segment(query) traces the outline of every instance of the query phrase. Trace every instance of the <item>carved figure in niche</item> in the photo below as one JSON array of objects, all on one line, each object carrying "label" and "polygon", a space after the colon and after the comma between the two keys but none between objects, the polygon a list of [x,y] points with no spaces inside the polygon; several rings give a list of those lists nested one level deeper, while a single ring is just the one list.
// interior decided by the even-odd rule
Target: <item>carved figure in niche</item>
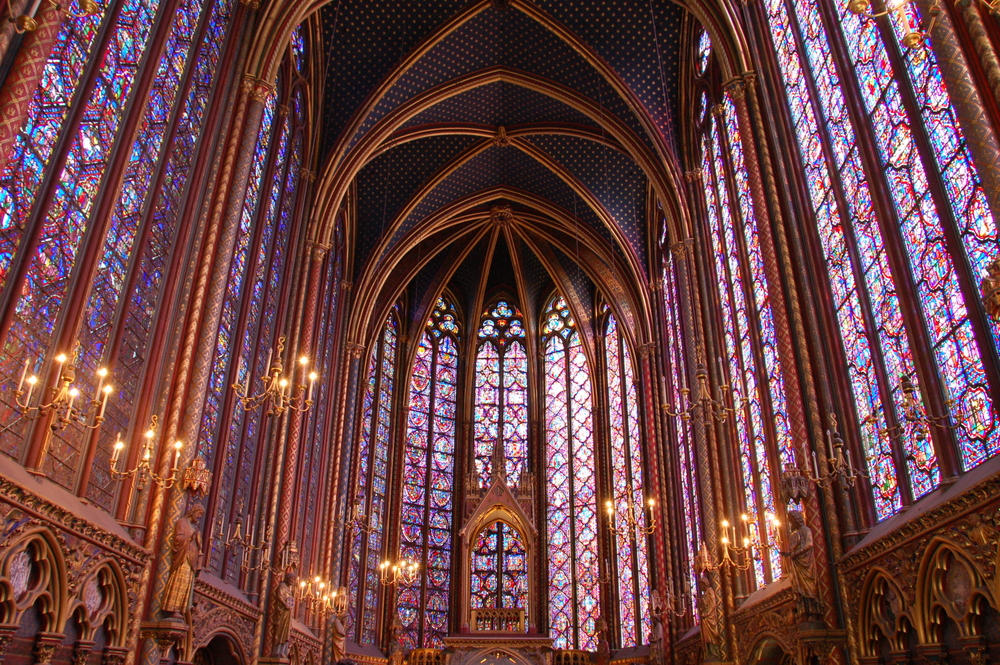
[{"label": "carved figure in niche", "polygon": [[403,631],[402,621],[396,612],[391,625],[390,634],[390,639],[388,647],[388,660],[387,665],[403,665],[404,659],[404,654],[402,645],[399,639]]},{"label": "carved figure in niche", "polygon": [[271,615],[273,635],[273,647],[272,656],[287,657],[289,650],[289,643],[291,624],[291,619],[294,608],[295,575],[291,572],[286,572],[278,587],[273,599]]},{"label": "carved figure in niche", "polygon": [[790,574],[792,587],[797,597],[797,610],[805,622],[819,620],[823,613],[823,606],[819,596],[815,572],[815,558],[813,534],[811,528],[806,525],[802,512],[797,510],[790,510],[787,516],[791,531],[789,539],[790,551],[781,553],[790,563]]},{"label": "carved figure in niche", "polygon": [[653,611],[651,618],[652,623],[651,627],[649,665],[665,665],[664,636],[661,614],[657,611]]},{"label": "carved figure in niche", "polygon": [[346,659],[346,638],[347,636],[346,629],[341,619],[338,615],[333,615],[330,625],[330,630],[332,646],[331,653],[333,662],[338,663]]},{"label": "carved figure in niche", "polygon": [[170,555],[171,555],[170,572],[161,601],[161,610],[167,618],[180,618],[190,609],[195,579],[200,568],[200,553],[202,549],[202,539],[197,523],[205,512],[201,505],[195,504],[174,525]]},{"label": "carved figure in niche", "polygon": [[597,637],[596,665],[606,665],[610,662],[611,654],[610,644],[608,638],[608,627],[607,623],[603,617],[599,617],[596,623]]},{"label": "carved figure in niche", "polygon": [[702,572],[699,582],[700,594],[698,601],[700,620],[701,634],[706,660],[715,660],[721,656],[720,646],[721,642],[721,634],[718,616],[719,604],[719,599],[707,572]]}]

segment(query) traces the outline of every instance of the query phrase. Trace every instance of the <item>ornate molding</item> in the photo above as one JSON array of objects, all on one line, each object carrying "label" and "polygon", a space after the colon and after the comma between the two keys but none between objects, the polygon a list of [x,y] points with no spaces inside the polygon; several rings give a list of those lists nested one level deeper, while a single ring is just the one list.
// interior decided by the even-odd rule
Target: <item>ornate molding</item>
[{"label": "ornate molding", "polygon": [[508,135],[504,126],[497,126],[495,135],[492,140],[494,147],[509,147],[511,144],[511,140]]},{"label": "ornate molding", "polygon": [[[930,535],[934,530],[977,507],[986,505],[1000,496],[1000,474],[984,481],[944,503],[901,525],[884,536],[863,544],[851,551],[840,560],[839,564],[847,573],[862,566],[869,566],[872,561],[900,547],[906,542],[924,535]],[[969,535],[983,534],[982,529],[977,529],[975,534]]]},{"label": "ornate molding", "polygon": [[687,181],[692,183],[702,181],[703,174],[700,169],[695,169],[687,171],[684,175],[686,180]]},{"label": "ornate molding", "polygon": [[490,211],[490,218],[492,223],[500,227],[504,227],[510,224],[513,220],[513,215],[511,205],[504,203],[496,203],[491,206]]},{"label": "ornate molding", "polygon": [[[259,79],[249,74],[244,74],[241,86],[243,91],[252,99],[263,104],[275,93],[275,89],[273,85],[261,79]],[[257,8],[248,2],[240,1],[255,9]],[[259,0],[252,0],[256,2],[259,7]]]},{"label": "ornate molding", "polygon": [[745,95],[744,80],[739,77],[731,79],[723,84],[723,88],[729,95],[732,99],[737,100],[743,99]]},{"label": "ornate molding", "polygon": [[349,342],[345,345],[351,357],[356,359],[361,357],[366,349],[365,345],[354,342]]}]

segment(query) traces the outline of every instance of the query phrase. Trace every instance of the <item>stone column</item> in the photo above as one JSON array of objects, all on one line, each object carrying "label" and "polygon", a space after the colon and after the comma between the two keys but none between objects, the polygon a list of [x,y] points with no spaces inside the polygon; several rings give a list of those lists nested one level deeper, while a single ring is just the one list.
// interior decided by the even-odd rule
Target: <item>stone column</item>
[{"label": "stone column", "polygon": [[[298,461],[303,427],[304,413],[290,411],[291,421],[285,444],[284,458],[280,478],[280,492],[276,514],[275,537],[272,542],[276,545],[271,566],[280,563],[281,549],[295,535],[291,533],[292,513],[298,468]],[[312,349],[317,305],[321,291],[320,282],[323,273],[322,266],[327,248],[309,244],[302,265],[306,272],[306,277],[301,283],[301,300],[303,304],[298,344],[292,346],[303,354]],[[274,647],[272,630],[265,630],[263,658],[269,658]],[[282,573],[271,576],[269,597],[273,597],[281,580]],[[296,356],[290,355],[286,362],[287,368],[297,369]],[[267,621],[273,620],[269,612]]]},{"label": "stone column", "polygon": [[6,165],[16,138],[25,122],[29,105],[38,87],[46,63],[63,22],[64,15],[61,9],[43,0],[42,5],[36,15],[37,27],[34,31],[25,34],[12,68],[0,92],[0,169]]},{"label": "stone column", "polygon": [[[198,273],[188,305],[189,312],[174,385],[183,387],[170,406],[162,432],[162,441],[179,439],[190,444],[197,441],[201,420],[201,413],[215,346],[215,340],[229,268],[242,214],[246,189],[263,113],[264,102],[274,89],[266,82],[246,77],[237,96],[237,106],[219,180],[220,184],[210,211],[211,220],[203,243]],[[169,572],[167,558],[162,554],[169,545],[164,538],[164,526],[175,523],[185,508],[185,494],[177,489],[169,493],[154,489],[149,514],[149,547],[160,550],[148,584],[150,595],[146,618],[154,620]],[[179,467],[184,468],[194,457],[195,445],[186,445],[183,450]],[[160,473],[169,474],[166,446],[161,446]],[[155,663],[154,649],[144,648],[142,661],[147,665]]]}]

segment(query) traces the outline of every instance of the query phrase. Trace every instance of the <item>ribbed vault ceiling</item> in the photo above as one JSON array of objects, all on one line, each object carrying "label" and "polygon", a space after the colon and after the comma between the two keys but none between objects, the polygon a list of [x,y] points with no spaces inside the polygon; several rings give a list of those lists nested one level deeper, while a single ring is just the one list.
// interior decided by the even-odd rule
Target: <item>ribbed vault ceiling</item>
[{"label": "ribbed vault ceiling", "polygon": [[352,206],[347,237],[359,314],[353,324],[356,339],[368,339],[391,303],[406,293],[407,315],[418,326],[436,295],[447,288],[473,321],[488,298],[500,291],[514,295],[535,330],[535,316],[553,287],[566,296],[580,321],[593,319],[598,290],[641,331],[650,265],[652,191],[662,194],[673,165],[681,8],[663,0],[554,0],[493,2],[336,0],[322,9],[326,76],[322,132],[325,157],[320,191],[336,206]]}]

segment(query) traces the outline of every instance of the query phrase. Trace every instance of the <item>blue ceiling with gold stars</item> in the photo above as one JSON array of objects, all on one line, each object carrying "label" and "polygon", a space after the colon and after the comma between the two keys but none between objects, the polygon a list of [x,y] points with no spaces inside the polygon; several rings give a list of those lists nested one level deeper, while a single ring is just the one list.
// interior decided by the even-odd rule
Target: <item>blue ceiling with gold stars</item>
[{"label": "blue ceiling with gold stars", "polygon": [[[453,271],[448,287],[462,300],[472,297],[486,269],[490,290],[520,287],[535,309],[553,286],[572,291],[592,314],[595,283],[586,266],[577,266],[570,244],[580,226],[608,265],[633,265],[648,277],[650,233],[645,217],[651,178],[614,136],[623,131],[631,151],[674,162],[679,32],[684,9],[666,0],[491,0],[470,3],[466,0],[334,0],[322,8],[324,79],[321,144],[329,170],[352,163],[352,155],[389,140],[392,146],[379,148],[359,170],[349,172],[356,189],[356,217],[352,242],[356,276],[383,266],[397,248],[416,247],[418,229],[460,199],[500,187],[508,192],[497,197],[545,201],[543,207],[512,201],[515,214],[548,218],[559,233],[533,233],[530,242],[498,242],[492,256],[486,256],[486,237],[457,266],[446,263],[459,255],[442,234],[439,247],[423,242],[419,251],[439,253],[409,285],[411,293],[441,282],[441,276]],[[489,204],[479,204],[480,221],[489,218]],[[456,242],[471,242],[472,235],[455,233]],[[560,211],[554,218],[542,209],[548,206]],[[508,134],[494,142],[499,127]],[[549,258],[541,261],[530,244]]]}]

